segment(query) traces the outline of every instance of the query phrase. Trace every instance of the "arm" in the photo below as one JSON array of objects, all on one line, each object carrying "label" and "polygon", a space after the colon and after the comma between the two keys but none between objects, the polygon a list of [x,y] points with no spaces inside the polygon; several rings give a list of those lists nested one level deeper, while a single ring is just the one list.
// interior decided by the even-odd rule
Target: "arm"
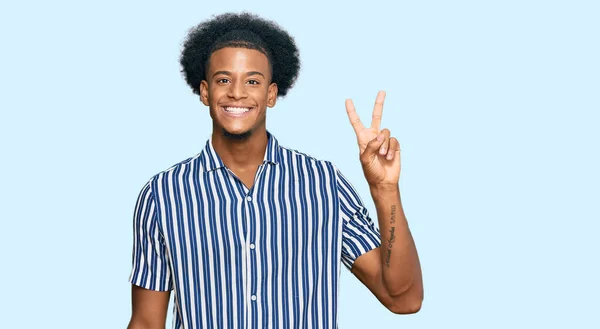
[{"label": "arm", "polygon": [[352,268],[352,272],[378,299],[384,305],[391,311],[398,314],[407,314],[419,312],[423,298],[423,288],[421,268],[416,248],[402,208],[399,189],[384,189],[370,188],[375,203],[381,236],[381,245],[357,258]]},{"label": "arm", "polygon": [[132,315],[127,329],[164,329],[165,325],[168,306],[170,295],[170,291],[155,291],[146,289],[132,284]]},{"label": "arm", "polygon": [[132,285],[132,314],[128,329],[165,329],[166,316],[172,284],[166,245],[158,224],[156,210],[156,206],[151,187],[152,179],[144,185],[139,195],[134,212],[132,270],[129,281]]},{"label": "arm", "polygon": [[399,187],[400,169],[400,144],[396,138],[390,138],[390,131],[386,129],[380,129],[385,92],[381,91],[377,96],[372,116],[372,122],[370,127],[363,126],[351,100],[346,101],[347,114],[356,134],[359,147],[361,164],[376,207],[381,239],[379,246],[357,257],[351,270],[375,295],[386,307],[395,313],[415,313],[420,309],[423,298],[423,289],[421,269],[415,245],[401,204]]}]

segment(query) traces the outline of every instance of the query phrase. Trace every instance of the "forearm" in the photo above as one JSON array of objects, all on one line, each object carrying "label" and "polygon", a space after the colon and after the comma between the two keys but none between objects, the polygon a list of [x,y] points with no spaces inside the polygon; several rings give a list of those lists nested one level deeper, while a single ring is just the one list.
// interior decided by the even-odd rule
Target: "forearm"
[{"label": "forearm", "polygon": [[391,187],[371,187],[371,191],[377,212],[377,216],[381,235],[381,253],[382,277],[383,283],[390,295],[395,296],[400,294],[410,288],[413,283],[421,284],[421,272],[416,247],[408,226],[407,220],[404,213],[401,201],[399,186],[398,185]]}]

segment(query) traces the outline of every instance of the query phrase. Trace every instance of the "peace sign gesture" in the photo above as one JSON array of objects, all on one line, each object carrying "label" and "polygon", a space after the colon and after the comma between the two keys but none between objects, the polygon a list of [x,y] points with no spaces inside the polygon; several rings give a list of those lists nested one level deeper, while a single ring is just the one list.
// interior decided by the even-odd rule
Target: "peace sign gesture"
[{"label": "peace sign gesture", "polygon": [[400,144],[396,138],[390,138],[390,133],[389,129],[379,130],[382,116],[383,106],[385,95],[385,91],[380,91],[377,96],[372,116],[371,126],[368,128],[363,126],[353,104],[352,99],[347,99],[345,104],[347,113],[351,124],[355,131],[360,152],[360,159],[367,182],[372,187],[394,187],[398,186],[400,171]]}]

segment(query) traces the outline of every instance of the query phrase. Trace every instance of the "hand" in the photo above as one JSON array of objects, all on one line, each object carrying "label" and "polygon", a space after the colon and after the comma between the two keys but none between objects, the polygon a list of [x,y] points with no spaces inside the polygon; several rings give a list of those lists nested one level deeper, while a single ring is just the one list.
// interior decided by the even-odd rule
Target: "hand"
[{"label": "hand", "polygon": [[360,159],[363,169],[365,177],[370,187],[398,187],[400,172],[400,144],[396,138],[390,138],[390,133],[389,129],[379,130],[382,116],[383,106],[385,95],[385,91],[380,91],[377,96],[372,116],[371,126],[367,128],[363,126],[357,114],[353,103],[351,99],[347,99],[345,104],[347,113],[351,124],[356,134],[360,153]]}]

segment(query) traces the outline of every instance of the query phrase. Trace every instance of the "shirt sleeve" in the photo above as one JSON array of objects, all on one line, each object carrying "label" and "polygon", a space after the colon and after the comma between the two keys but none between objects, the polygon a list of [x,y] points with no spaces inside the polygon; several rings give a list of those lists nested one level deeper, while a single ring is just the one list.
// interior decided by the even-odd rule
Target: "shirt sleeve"
[{"label": "shirt sleeve", "polygon": [[135,207],[133,219],[133,241],[132,264],[132,270],[130,275],[129,282],[146,289],[158,291],[168,291],[172,289],[171,275],[169,267],[165,243],[163,236],[157,224],[156,206],[151,186],[152,179],[141,189]]},{"label": "shirt sleeve", "polygon": [[356,190],[343,174],[336,168],[337,187],[339,202],[339,210],[343,221],[342,238],[342,250],[341,259],[344,265],[350,270],[356,259],[361,255],[381,245],[381,237],[379,229],[375,227],[374,223]]}]

